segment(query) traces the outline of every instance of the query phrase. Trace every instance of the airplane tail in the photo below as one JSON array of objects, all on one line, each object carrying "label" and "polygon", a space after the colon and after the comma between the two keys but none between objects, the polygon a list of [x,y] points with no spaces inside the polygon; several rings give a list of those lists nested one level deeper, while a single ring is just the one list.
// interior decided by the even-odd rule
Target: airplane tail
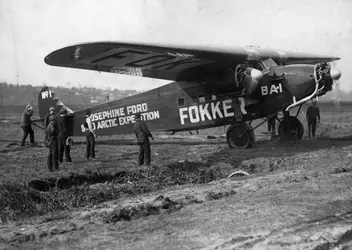
[{"label": "airplane tail", "polygon": [[55,96],[55,92],[51,89],[48,87],[43,87],[39,93],[38,98],[38,103],[39,115],[41,119],[44,119],[50,107],[54,107],[55,108],[55,112],[57,115],[60,111],[62,107],[65,107],[68,112],[68,114],[73,113],[75,113],[73,111],[63,104],[59,98]]}]

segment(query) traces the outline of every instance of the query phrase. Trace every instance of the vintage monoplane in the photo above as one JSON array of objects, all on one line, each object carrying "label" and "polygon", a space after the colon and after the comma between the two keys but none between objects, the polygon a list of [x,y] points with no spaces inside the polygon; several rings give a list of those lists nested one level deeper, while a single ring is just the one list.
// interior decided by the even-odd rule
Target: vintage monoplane
[{"label": "vintage monoplane", "polygon": [[[140,113],[152,131],[167,131],[171,133],[203,129],[213,127],[229,125],[226,135],[229,146],[233,148],[246,148],[251,146],[255,140],[254,129],[251,125],[252,121],[260,118],[264,120],[282,113],[278,130],[280,138],[284,140],[301,139],[304,131],[303,126],[297,117],[289,115],[291,109],[332,90],[334,80],[338,80],[342,74],[328,63],[339,59],[338,57],[264,49],[257,47],[217,47],[167,46],[152,44],[141,44],[110,42],[97,42],[74,45],[57,50],[45,57],[45,62],[49,65],[161,79],[174,81],[168,84],[143,93],[91,107],[93,125],[97,135],[103,135],[131,133],[135,113]],[[52,93],[46,86],[39,94],[39,107],[41,119],[52,105],[59,107],[63,105]],[[84,121],[84,109],[74,112],[70,110],[70,132],[72,136],[82,136],[86,130],[82,125]]]}]

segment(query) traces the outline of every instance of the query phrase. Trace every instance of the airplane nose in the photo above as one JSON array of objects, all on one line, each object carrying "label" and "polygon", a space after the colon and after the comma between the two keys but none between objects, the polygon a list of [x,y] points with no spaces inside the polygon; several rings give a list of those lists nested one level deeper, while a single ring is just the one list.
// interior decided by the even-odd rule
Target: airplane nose
[{"label": "airplane nose", "polygon": [[341,72],[335,68],[332,67],[330,70],[330,75],[333,80],[338,80],[341,76]]}]

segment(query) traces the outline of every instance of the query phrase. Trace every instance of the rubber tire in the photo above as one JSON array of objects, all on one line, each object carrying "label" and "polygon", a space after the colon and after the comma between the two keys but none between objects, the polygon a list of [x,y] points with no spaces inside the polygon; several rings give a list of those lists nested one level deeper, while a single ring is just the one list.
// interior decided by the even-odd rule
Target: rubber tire
[{"label": "rubber tire", "polygon": [[[240,123],[238,124],[234,124],[229,127],[226,134],[226,139],[228,144],[230,148],[241,149],[251,148],[255,140],[255,138],[253,130],[248,124],[244,123]],[[238,140],[237,144],[233,136],[236,136],[236,139],[237,137],[235,133],[245,133],[240,137],[245,139],[244,140],[240,142]]]},{"label": "rubber tire", "polygon": [[289,122],[290,126],[294,125],[294,129],[296,133],[288,136],[287,135],[284,130],[284,125],[285,121],[283,120],[280,122],[278,130],[279,136],[281,140],[298,140],[302,139],[304,132],[304,127],[300,120],[296,117],[294,116],[290,116],[289,118]]}]

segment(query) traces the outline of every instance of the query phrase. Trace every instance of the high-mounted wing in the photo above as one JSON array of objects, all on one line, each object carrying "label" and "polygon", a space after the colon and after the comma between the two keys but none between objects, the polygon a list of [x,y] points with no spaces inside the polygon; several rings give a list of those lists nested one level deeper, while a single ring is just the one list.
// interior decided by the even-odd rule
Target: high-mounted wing
[{"label": "high-mounted wing", "polygon": [[336,57],[316,55],[307,53],[288,52],[265,49],[261,49],[256,47],[214,47],[168,46],[148,44],[120,43],[116,42],[98,42],[94,43],[87,43],[75,45],[63,48],[53,52],[45,58],[45,63],[56,66],[92,70],[122,74],[154,78],[177,81],[202,81],[208,78],[213,78],[230,68],[234,69],[239,64],[249,61],[263,61],[269,58],[273,59],[278,64],[309,63],[311,64],[323,61],[327,62],[340,59]]}]

